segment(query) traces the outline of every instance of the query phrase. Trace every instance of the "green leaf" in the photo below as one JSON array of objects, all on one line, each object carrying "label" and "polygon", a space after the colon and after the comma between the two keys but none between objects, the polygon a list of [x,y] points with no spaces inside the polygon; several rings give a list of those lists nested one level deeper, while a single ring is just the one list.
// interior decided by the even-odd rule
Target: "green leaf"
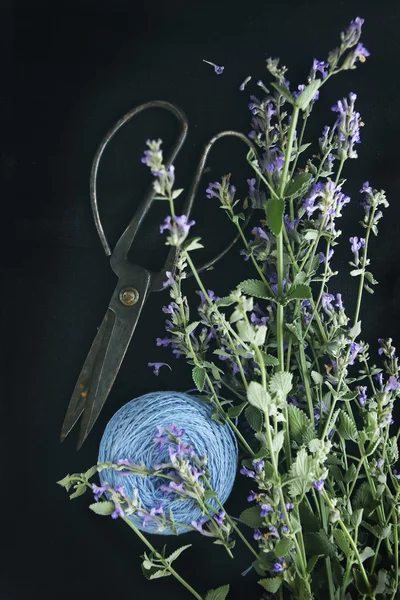
[{"label": "green leaf", "polygon": [[282,430],[275,435],[274,436],[272,442],[272,446],[273,452],[277,454],[279,453],[283,446],[284,440],[284,431]]},{"label": "green leaf", "polygon": [[259,584],[267,591],[274,594],[278,591],[281,586],[283,579],[282,577],[276,576],[278,577],[270,578],[265,578],[258,581]]},{"label": "green leaf", "polygon": [[228,408],[227,413],[228,416],[233,418],[237,417],[241,414],[244,409],[248,404],[247,402],[242,403],[242,404]]},{"label": "green leaf", "polygon": [[377,283],[379,282],[375,280],[371,272],[366,271],[365,274],[366,279],[373,285],[379,284]]},{"label": "green leaf", "polygon": [[172,192],[172,198],[173,200],[179,197],[179,195],[184,191],[183,187],[182,189],[177,189]]},{"label": "green leaf", "polygon": [[307,553],[312,555],[316,554],[325,556],[334,557],[336,553],[335,547],[329,539],[327,535],[322,528],[319,532],[313,533],[306,533],[304,537]]},{"label": "green leaf", "polygon": [[312,173],[301,173],[293,180],[288,184],[285,190],[284,195],[287,199],[292,196],[299,195],[303,190],[307,189],[311,182],[312,177]]},{"label": "green leaf", "polygon": [[283,85],[277,82],[271,82],[270,85],[283,96],[286,100],[292,104],[294,103],[294,99],[289,90]]},{"label": "green leaf", "polygon": [[363,482],[356,491],[354,496],[353,503],[353,507],[356,509],[366,507],[370,505],[373,500],[372,491],[371,493],[370,487],[368,482]]},{"label": "green leaf", "polygon": [[165,569],[161,569],[157,571],[156,571],[149,576],[150,581],[151,580],[169,576],[172,574],[167,570]]},{"label": "green leaf", "polygon": [[253,430],[257,432],[261,432],[263,423],[263,419],[262,414],[259,409],[253,406],[248,406],[245,411],[245,416],[250,426]]},{"label": "green leaf", "polygon": [[70,488],[72,484],[70,477],[72,476],[68,475],[63,478],[63,479],[56,482],[59,485],[63,487],[68,491]]},{"label": "green leaf", "polygon": [[188,548],[192,546],[192,544],[188,544],[181,547],[174,551],[170,556],[166,558],[166,561],[170,564],[179,557],[182,552],[183,552]]},{"label": "green leaf", "polygon": [[266,208],[266,218],[267,224],[271,231],[275,236],[279,235],[282,229],[283,223],[284,205],[284,201],[279,198],[272,197],[267,201]]},{"label": "green leaf", "polygon": [[353,569],[353,574],[356,586],[358,590],[362,595],[366,594],[367,596],[371,591],[372,593],[372,587],[370,583],[367,584],[364,579],[361,573],[358,569],[354,568]]},{"label": "green leaf", "polygon": [[85,484],[80,484],[76,486],[74,493],[70,495],[70,500],[71,500],[78,497],[82,495],[86,492],[87,488]]},{"label": "green leaf", "polygon": [[342,438],[346,440],[350,440],[356,442],[358,438],[358,433],[356,425],[348,415],[341,409],[339,418],[338,431]]},{"label": "green leaf", "polygon": [[269,388],[271,393],[276,394],[281,400],[285,400],[292,388],[292,374],[288,372],[279,372],[274,374],[269,383]]},{"label": "green leaf", "polygon": [[240,520],[250,527],[255,529],[260,527],[263,524],[264,520],[260,515],[261,513],[259,506],[254,506],[244,510],[240,515]]},{"label": "green leaf", "polygon": [[251,381],[248,387],[247,394],[247,398],[250,404],[255,407],[262,411],[267,411],[271,404],[271,397],[270,395],[259,382]]},{"label": "green leaf", "polygon": [[360,554],[361,561],[364,562],[369,558],[370,558],[375,555],[375,553],[373,549],[371,547],[367,546],[366,546]]},{"label": "green leaf", "polygon": [[360,275],[364,272],[364,269],[360,268],[362,269],[354,269],[350,271],[350,275],[354,277]]},{"label": "green leaf", "polygon": [[375,595],[378,594],[384,594],[386,591],[386,586],[389,585],[389,580],[388,573],[385,569],[380,569],[378,573],[378,580],[376,586],[374,590]]},{"label": "green leaf", "polygon": [[363,514],[364,508],[361,508],[354,510],[350,518],[350,522],[351,524],[354,528],[358,528],[361,523]]},{"label": "green leaf", "polygon": [[319,555],[313,555],[307,562],[307,568],[306,570],[310,575],[313,570],[320,557]]},{"label": "green leaf", "polygon": [[99,501],[89,506],[90,509],[97,514],[102,516],[106,516],[111,515],[115,508],[113,502],[109,501]]},{"label": "green leaf", "polygon": [[278,558],[285,556],[290,550],[293,546],[293,542],[290,538],[286,537],[287,538],[281,538],[278,542],[275,547],[275,553]]},{"label": "green leaf", "polygon": [[215,491],[211,490],[206,490],[204,493],[204,498],[207,500],[212,498],[214,499],[218,499],[218,495]]},{"label": "green leaf", "polygon": [[286,303],[293,300],[302,299],[308,299],[312,298],[312,293],[311,289],[308,285],[304,284],[299,284],[292,287],[289,292],[284,299]]},{"label": "green leaf", "polygon": [[299,506],[299,514],[303,530],[311,533],[316,532],[320,529],[320,523],[317,515],[313,512],[311,510],[308,505],[303,501]]},{"label": "green leaf", "polygon": [[257,326],[254,338],[253,343],[255,346],[259,347],[263,345],[265,341],[267,331],[267,327],[264,325],[260,325],[258,326]]},{"label": "green leaf", "polygon": [[192,371],[192,377],[195,384],[198,390],[201,392],[203,391],[205,382],[205,378],[206,372],[204,368],[199,366],[195,366]]},{"label": "green leaf", "polygon": [[311,376],[315,384],[320,385],[323,383],[323,377],[321,374],[316,371],[311,371]]},{"label": "green leaf", "polygon": [[229,592],[230,587],[229,584],[227,584],[216,589],[212,589],[207,592],[206,599],[204,600],[225,600]]},{"label": "green leaf", "polygon": [[349,557],[352,552],[352,551],[347,538],[341,529],[337,529],[333,531],[333,536],[337,545],[342,552],[344,553],[346,557]]},{"label": "green leaf", "polygon": [[186,328],[186,332],[189,336],[192,333],[201,322],[202,321],[197,321],[190,323]]},{"label": "green leaf", "polygon": [[313,460],[311,456],[309,456],[304,448],[301,448],[298,452],[295,460],[292,464],[289,471],[290,478],[293,479],[289,485],[289,492],[292,497],[301,496],[311,487],[310,475]]},{"label": "green leaf", "polygon": [[205,247],[198,241],[202,238],[192,238],[187,242],[185,246],[185,250],[188,252],[203,248]]},{"label": "green leaf", "polygon": [[313,229],[307,229],[309,230],[305,230],[304,239],[308,241],[312,241],[318,238],[318,231]]},{"label": "green leaf", "polygon": [[299,444],[301,444],[305,433],[308,430],[314,431],[313,427],[310,420],[304,411],[297,407],[289,404],[288,408],[290,436]]},{"label": "green leaf", "polygon": [[304,111],[308,106],[313,99],[320,86],[322,82],[321,79],[315,79],[308,84],[305,88],[295,100],[295,105],[300,109]]},{"label": "green leaf", "polygon": [[251,296],[264,299],[272,299],[271,294],[268,288],[263,281],[254,279],[249,279],[241,282],[238,287],[242,293]]},{"label": "green leaf", "polygon": [[395,464],[398,462],[399,458],[399,450],[396,437],[392,437],[387,443],[386,448],[389,464]]},{"label": "green leaf", "polygon": [[265,365],[268,366],[278,366],[279,364],[279,360],[275,357],[273,355],[267,354],[262,354],[263,360]]},{"label": "green leaf", "polygon": [[219,307],[226,307],[231,305],[235,303],[236,301],[235,299],[230,296],[225,296],[227,297],[222,297],[218,299],[213,301],[216,306]]},{"label": "green leaf", "polygon": [[84,473],[84,477],[88,480],[92,478],[97,472],[97,464],[89,469]]},{"label": "green leaf", "polygon": [[353,340],[360,335],[361,331],[361,321],[359,321],[350,329],[349,334],[350,336]]},{"label": "green leaf", "polygon": [[350,483],[350,482],[354,481],[355,478],[357,473],[354,463],[352,463],[345,473],[343,478],[346,483]]}]

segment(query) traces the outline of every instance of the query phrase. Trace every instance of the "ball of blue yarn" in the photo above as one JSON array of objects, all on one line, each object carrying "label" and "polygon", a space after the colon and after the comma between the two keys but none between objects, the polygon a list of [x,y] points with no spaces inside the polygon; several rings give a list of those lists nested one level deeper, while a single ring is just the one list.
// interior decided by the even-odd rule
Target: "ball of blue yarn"
[{"label": "ball of blue yarn", "polygon": [[[172,391],[164,391],[146,394],[127,403],[113,416],[107,425],[100,444],[98,460],[102,462],[110,461],[115,463],[120,459],[129,458],[136,463],[142,461],[148,468],[152,468],[154,464],[169,460],[167,448],[160,449],[153,439],[156,433],[156,426],[167,428],[173,423],[186,431],[181,440],[193,446],[198,456],[207,455],[211,486],[218,495],[220,502],[224,503],[229,496],[235,479],[238,457],[236,438],[228,425],[222,425],[211,419],[212,406],[188,394]],[[105,469],[99,473],[102,486],[107,482],[113,487],[119,484],[123,485],[128,496],[133,497],[133,490],[137,487],[142,506],[148,511],[161,501],[167,518],[171,508],[176,522],[189,525],[201,518],[202,512],[192,499],[179,500],[175,492],[164,496],[160,487],[168,481],[158,476],[122,475],[114,469]],[[137,528],[151,533],[156,531],[156,525],[149,520],[143,528],[143,519],[135,514],[128,517]],[[183,526],[176,526],[178,533],[184,533],[190,530]],[[171,535],[172,531],[167,528],[157,533]],[[217,507],[214,500],[208,502]]]}]

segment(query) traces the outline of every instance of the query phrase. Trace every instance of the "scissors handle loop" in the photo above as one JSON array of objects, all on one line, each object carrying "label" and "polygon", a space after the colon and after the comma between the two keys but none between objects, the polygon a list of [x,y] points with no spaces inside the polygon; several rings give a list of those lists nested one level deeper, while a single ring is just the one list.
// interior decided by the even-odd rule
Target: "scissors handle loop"
[{"label": "scissors handle loop", "polygon": [[187,117],[183,111],[175,105],[166,101],[157,100],[145,103],[136,107],[124,115],[104,137],[98,148],[93,161],[90,179],[90,197],[92,210],[96,228],[106,255],[109,256],[113,255],[113,261],[115,264],[125,261],[134,237],[150,207],[153,199],[156,194],[152,186],[148,190],[135,215],[118,241],[112,253],[102,225],[99,213],[97,197],[97,179],[99,164],[104,151],[107,145],[123,125],[130,121],[133,117],[147,109],[152,108],[162,108],[174,114],[177,118],[181,126],[181,130],[178,138],[171,152],[166,161],[166,168],[170,166],[181,148],[187,135],[188,127]]}]

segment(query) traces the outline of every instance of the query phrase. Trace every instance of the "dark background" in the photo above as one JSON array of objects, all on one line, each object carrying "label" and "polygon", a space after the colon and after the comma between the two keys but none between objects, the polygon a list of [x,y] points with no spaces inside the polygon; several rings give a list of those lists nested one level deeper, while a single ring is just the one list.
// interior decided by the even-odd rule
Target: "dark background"
[{"label": "dark background", "polygon": [[[184,600],[190,596],[171,578],[147,583],[141,575],[139,556],[144,548],[123,523],[97,517],[88,510],[88,496],[69,502],[67,494],[54,483],[68,473],[84,470],[96,462],[99,442],[106,423],[118,408],[136,396],[158,389],[184,390],[192,387],[189,367],[155,345],[155,338],[163,335],[165,294],[153,294],[148,301],[107,404],[82,450],[76,453],[76,431],[60,446],[59,433],[69,399],[93,338],[105,312],[116,282],[96,234],[90,209],[88,184],[92,158],[105,132],[133,106],[156,98],[176,103],[188,114],[190,134],[176,163],[178,187],[188,186],[204,144],[219,130],[231,128],[249,132],[248,94],[258,94],[257,79],[269,80],[265,67],[266,56],[278,56],[290,67],[289,80],[296,85],[305,80],[313,58],[325,59],[329,50],[338,44],[339,34],[357,14],[365,18],[363,41],[372,56],[355,71],[344,73],[324,87],[306,141],[316,138],[324,125],[334,119],[329,107],[350,90],[359,94],[358,107],[365,123],[358,161],[349,161],[345,166],[346,192],[355,198],[342,217],[342,250],[336,250],[334,265],[340,272],[330,291],[341,291],[349,313],[354,309],[356,284],[348,275],[348,236],[361,234],[358,190],[364,180],[387,191],[390,204],[380,225],[380,236],[371,243],[372,271],[380,283],[374,296],[368,296],[362,312],[364,336],[375,353],[377,337],[391,336],[400,345],[400,169],[398,151],[400,128],[399,44],[400,6],[397,1],[361,2],[260,1],[246,2],[176,1],[68,1],[49,2],[1,2],[2,85],[1,98],[1,166],[3,222],[2,279],[5,283],[2,304],[2,414],[5,464],[10,467],[1,483],[8,542],[4,545],[9,561],[4,565],[0,595],[3,600],[117,597],[122,600],[161,596]],[[100,211],[112,245],[117,240],[150,181],[148,170],[139,162],[147,138],[161,137],[170,147],[177,129],[173,117],[154,110],[135,119],[113,140],[103,160],[99,183]],[[235,561],[205,539],[189,534],[169,541],[170,549],[192,542],[197,545],[179,559],[180,570],[200,593],[228,582],[233,584],[232,598],[260,597],[256,574],[239,575],[252,562],[238,541]],[[213,202],[204,197],[206,184],[231,171],[240,196],[245,197],[247,172],[241,143],[227,140],[215,148],[194,209],[198,235],[203,237],[208,251],[198,254],[200,261],[221,249],[231,233]],[[147,267],[161,266],[163,249],[156,229],[166,210],[158,205],[132,250],[134,260]],[[236,249],[203,279],[221,296],[250,272]],[[237,517],[249,487],[246,482],[234,490],[227,509]],[[172,363],[173,371],[163,370],[157,380],[146,363],[157,359]],[[218,77],[202,58],[225,66],[225,73]],[[254,78],[243,94],[237,88],[248,74]],[[195,301],[193,282],[187,281],[188,295]],[[151,541],[159,547],[165,540],[154,535]]]}]

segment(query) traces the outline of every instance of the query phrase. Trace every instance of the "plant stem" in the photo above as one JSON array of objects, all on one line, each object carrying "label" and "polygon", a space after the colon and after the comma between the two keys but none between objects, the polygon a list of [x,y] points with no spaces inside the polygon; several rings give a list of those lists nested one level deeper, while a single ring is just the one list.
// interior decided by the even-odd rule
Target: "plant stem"
[{"label": "plant stem", "polygon": [[363,252],[362,268],[363,272],[361,273],[359,286],[357,300],[356,308],[353,325],[355,325],[358,321],[359,314],[360,310],[363,291],[364,282],[365,278],[365,269],[367,261],[367,256],[368,246],[371,229],[371,224],[373,221],[376,209],[374,206],[371,211],[371,215],[368,228],[367,229],[365,240],[365,244]]},{"label": "plant stem", "polygon": [[122,518],[127,524],[136,534],[147,547],[153,553],[163,562],[164,568],[170,572],[197,600],[203,600],[202,596],[195,591],[173,568],[155,549],[152,545],[146,538],[135,526],[128,518],[124,517]]}]

